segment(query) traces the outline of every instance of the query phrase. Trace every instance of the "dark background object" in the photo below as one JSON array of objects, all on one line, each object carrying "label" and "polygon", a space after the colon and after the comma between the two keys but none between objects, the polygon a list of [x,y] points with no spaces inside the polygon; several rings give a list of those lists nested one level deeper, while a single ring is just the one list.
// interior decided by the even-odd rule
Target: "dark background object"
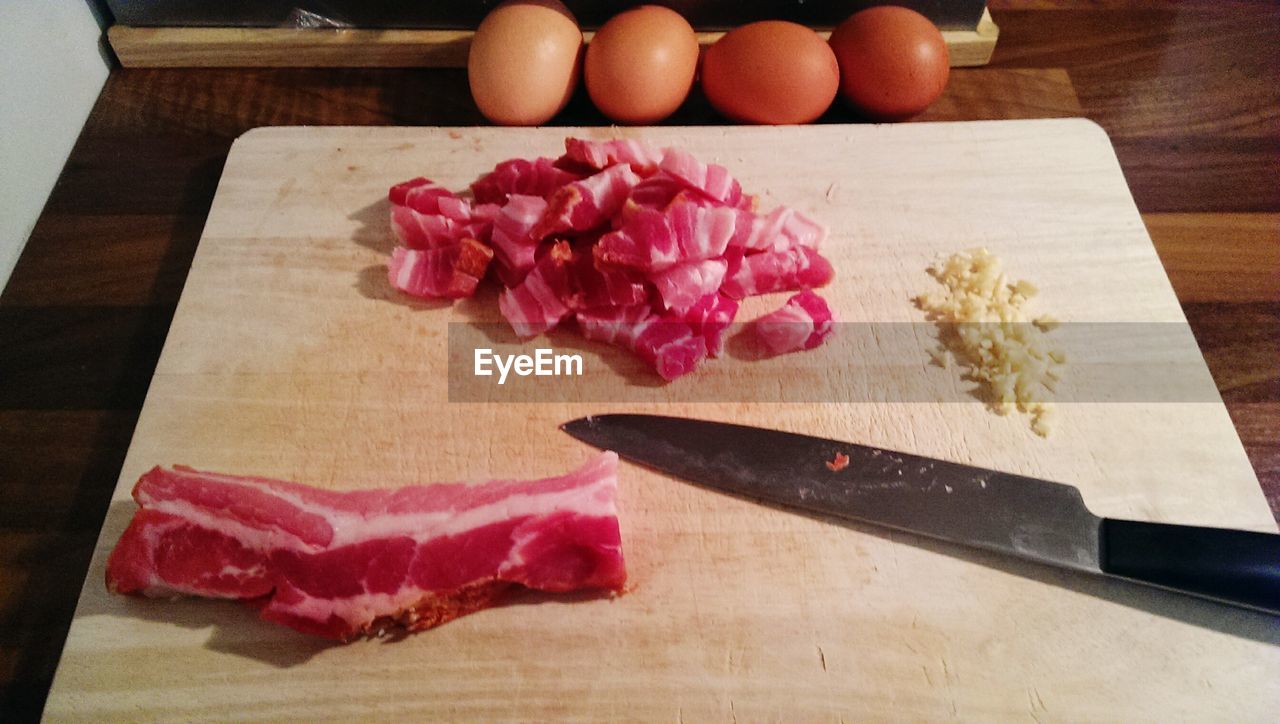
[{"label": "dark background object", "polygon": [[[107,4],[119,24],[138,26],[245,26],[274,27],[297,24],[296,18],[319,16],[345,25],[367,28],[412,28],[473,29],[499,0],[109,0]],[[902,0],[891,3],[861,0],[673,0],[651,3],[665,5],[682,13],[697,29],[725,29],[761,19],[784,19],[818,27],[833,26],[858,10],[880,4],[904,5],[922,12],[943,29],[974,29],[985,7],[985,0]],[[622,9],[646,3],[623,0],[564,0],[584,28],[595,28]]]}]

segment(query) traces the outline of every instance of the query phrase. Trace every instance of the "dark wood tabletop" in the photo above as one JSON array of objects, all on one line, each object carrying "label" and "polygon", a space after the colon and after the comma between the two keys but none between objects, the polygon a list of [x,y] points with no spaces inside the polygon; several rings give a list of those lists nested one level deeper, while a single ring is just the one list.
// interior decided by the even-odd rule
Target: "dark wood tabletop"
[{"label": "dark wood tabletop", "polygon": [[[0,721],[39,717],[89,560],[231,142],[250,128],[266,125],[473,125],[485,122],[472,103],[463,70],[333,69],[113,70],[0,300],[0,701]],[[1273,2],[992,2],[992,14],[1002,33],[989,67],[954,70],[948,91],[919,121],[1084,116],[1099,122],[1110,135],[1136,201],[1272,508],[1280,514],[1280,82],[1280,7]],[[696,92],[668,124],[719,123],[705,100]],[[581,92],[555,124],[606,124]],[[835,109],[822,122],[858,122],[849,112]]]}]

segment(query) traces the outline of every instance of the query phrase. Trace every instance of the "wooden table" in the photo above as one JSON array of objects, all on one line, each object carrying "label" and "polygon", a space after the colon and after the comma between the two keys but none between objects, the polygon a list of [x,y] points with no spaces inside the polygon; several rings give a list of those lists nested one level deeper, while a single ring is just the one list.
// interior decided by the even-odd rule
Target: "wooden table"
[{"label": "wooden table", "polygon": [[[42,706],[88,560],[231,142],[250,127],[287,124],[466,125],[483,123],[470,99],[463,70],[159,70],[113,72],[0,300],[0,572],[0,719],[34,719]],[[1110,133],[1137,202],[1274,511],[1280,516],[1280,155],[1280,59],[1273,40],[1280,32],[1280,10],[1265,2],[1186,4],[1102,1],[1085,10],[1055,8],[1065,2],[992,3],[1001,36],[993,63],[987,68],[954,71],[948,92],[921,120],[1087,116]],[[699,124],[719,122],[704,100],[695,94],[669,123]],[[556,123],[605,124],[581,93]],[[856,122],[847,112],[833,109],[824,122]]]}]

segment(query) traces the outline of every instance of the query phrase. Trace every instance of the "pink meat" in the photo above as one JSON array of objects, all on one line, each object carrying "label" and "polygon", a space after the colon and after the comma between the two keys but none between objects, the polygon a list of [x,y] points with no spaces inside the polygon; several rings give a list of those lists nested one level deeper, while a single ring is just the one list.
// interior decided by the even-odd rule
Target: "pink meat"
[{"label": "pink meat", "polygon": [[645,303],[650,295],[642,275],[631,270],[597,265],[593,254],[575,252],[569,271],[569,293],[563,300],[570,309],[579,310],[612,307],[625,307]]},{"label": "pink meat", "polygon": [[630,350],[645,361],[664,379],[668,381],[693,371],[706,358],[707,350],[705,338],[686,321],[672,314],[657,316],[647,304],[629,307],[593,310],[576,314],[579,328],[587,339],[605,342]]},{"label": "pink meat", "polygon": [[508,287],[519,283],[534,265],[538,242],[531,237],[530,231],[542,219],[547,207],[547,202],[539,196],[512,194],[497,213],[493,221],[491,241],[497,256],[501,278]]},{"label": "pink meat", "polygon": [[334,492],[282,481],[201,472],[186,467],[154,468],[140,478],[133,492],[139,509],[107,561],[106,581],[112,592],[160,597],[179,594],[249,600],[264,619],[327,638],[348,640],[396,626],[420,631],[495,603],[511,585],[556,592],[584,589],[620,590],[626,578],[616,511],[616,454],[606,452],[568,475],[537,480],[415,486],[396,489]]},{"label": "pink meat", "polygon": [[743,216],[750,216],[745,212],[727,207],[710,207],[688,202],[672,202],[665,212],[679,249],[681,258],[686,261],[694,261],[717,258],[723,255],[731,240],[737,233]]},{"label": "pink meat", "polygon": [[395,236],[402,245],[412,249],[427,249],[451,246],[468,237],[487,242],[496,208],[486,205],[473,209],[471,203],[424,178],[417,178],[392,187],[389,192],[391,226]]},{"label": "pink meat", "polygon": [[388,199],[392,205],[407,206],[421,213],[428,214],[436,214],[440,213],[439,201],[443,198],[458,198],[455,194],[443,187],[423,177],[418,177],[392,186],[388,193]]},{"label": "pink meat", "polygon": [[790,298],[781,308],[756,320],[754,327],[757,337],[768,352],[775,355],[817,347],[829,337],[834,327],[834,317],[827,303],[813,291],[806,289]]},{"label": "pink meat", "polygon": [[493,257],[493,250],[474,239],[466,239],[454,246],[429,249],[409,249],[401,247],[394,249],[388,267],[388,278],[393,287],[412,295],[427,298],[462,298],[473,294]]},{"label": "pink meat", "polygon": [[596,248],[597,259],[603,264],[632,268],[650,273],[663,271],[683,262],[692,262],[722,257],[733,238],[739,234],[739,218],[750,214],[733,208],[704,206],[678,197],[662,210],[640,205],[629,199],[621,214],[623,221],[620,228],[604,235]]},{"label": "pink meat", "polygon": [[726,335],[739,309],[739,303],[722,294],[714,293],[705,296],[687,310],[682,318],[694,331],[702,335],[709,357],[718,357],[722,354]]},{"label": "pink meat", "polygon": [[621,345],[648,361],[666,380],[689,372],[707,356],[720,356],[740,299],[756,294],[805,289],[828,284],[834,273],[829,261],[816,252],[828,231],[818,222],[785,205],[757,215],[758,198],[746,193],[722,165],[704,163],[679,148],[658,149],[635,140],[599,141],[567,138],[565,154],[557,158],[511,159],[471,185],[477,202],[470,202],[421,177],[391,188],[393,229],[406,248],[395,251],[389,272],[394,286],[422,296],[470,295],[487,265],[486,244],[500,285],[499,308],[521,338],[533,337],[553,328],[572,314],[585,337]]},{"label": "pink meat", "polygon": [[603,342],[625,348],[629,350],[633,349],[637,333],[643,328],[643,324],[653,316],[652,308],[647,303],[625,307],[603,308],[579,312],[575,315],[580,331],[586,339]]},{"label": "pink meat", "polygon": [[734,207],[742,201],[742,194],[740,185],[728,172],[724,167],[714,164],[705,164],[681,149],[667,148],[658,168],[690,187],[699,190],[713,199]]},{"label": "pink meat", "polygon": [[781,229],[782,247],[775,242],[774,250],[782,250],[798,246],[802,246],[816,249],[827,238],[828,230],[824,225],[806,216],[798,211],[793,211],[785,221]]},{"label": "pink meat", "polygon": [[[687,186],[678,179],[664,172],[659,171],[645,178],[633,187],[628,197],[628,202],[641,206],[657,209],[663,209],[676,198],[687,190]],[[698,198],[705,198],[699,193]]]},{"label": "pink meat", "polygon": [[500,311],[520,339],[532,338],[553,328],[571,311],[564,300],[569,294],[567,267],[573,256],[567,242],[560,241],[540,260],[519,285],[501,292],[498,302]]},{"label": "pink meat", "polygon": [[785,251],[757,253],[743,257],[740,263],[735,265],[731,259],[728,275],[720,291],[733,299],[741,299],[753,295],[818,287],[829,283],[834,276],[834,271],[829,261],[810,247],[796,247]]},{"label": "pink meat", "polygon": [[663,155],[662,151],[642,141],[631,139],[623,139],[604,141],[595,141],[573,138],[565,138],[566,155],[561,159],[592,169],[601,170],[618,163],[627,164],[638,174],[646,175],[653,172],[661,162]]},{"label": "pink meat", "polygon": [[553,193],[548,200],[549,207],[543,219],[531,232],[535,239],[542,239],[553,234],[571,231],[584,231],[607,224],[608,220],[620,210],[630,191],[641,179],[626,165],[615,165],[597,174],[562,187]]},{"label": "pink meat", "polygon": [[702,335],[694,331],[690,325],[675,315],[669,314],[661,318],[648,320],[637,325],[632,346],[634,352],[651,365],[662,378],[669,381],[694,371],[707,355],[706,342]]},{"label": "pink meat", "polygon": [[500,163],[490,172],[472,184],[471,189],[478,203],[505,203],[510,194],[528,195],[546,197],[563,186],[584,177],[582,175],[556,166],[553,160],[545,157],[532,160],[517,158]]},{"label": "pink meat", "polygon": [[709,259],[682,264],[650,276],[666,309],[682,314],[706,296],[715,294],[723,282],[728,265],[724,259]]},{"label": "pink meat", "polygon": [[624,267],[649,272],[659,271],[676,265],[682,258],[675,232],[666,214],[662,211],[629,202],[622,214],[624,221],[620,229],[604,234],[594,248],[594,254],[600,265]]},{"label": "pink meat", "polygon": [[787,207],[781,206],[762,216],[740,211],[740,225],[730,244],[748,251],[779,250],[783,250],[790,246],[783,238],[783,230],[795,211]]}]

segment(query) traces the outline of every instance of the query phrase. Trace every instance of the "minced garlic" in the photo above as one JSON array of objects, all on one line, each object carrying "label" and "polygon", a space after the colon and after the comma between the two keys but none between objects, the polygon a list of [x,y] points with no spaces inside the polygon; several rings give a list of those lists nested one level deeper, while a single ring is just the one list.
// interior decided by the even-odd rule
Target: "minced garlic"
[{"label": "minced garlic", "polygon": [[1066,357],[1062,351],[1048,348],[1046,334],[1060,323],[1049,315],[1030,317],[1026,308],[1028,301],[1038,293],[1036,286],[1025,280],[1010,282],[1004,274],[1000,260],[983,247],[955,254],[939,262],[927,271],[944,287],[945,291],[921,295],[915,301],[931,320],[943,323],[942,346],[929,352],[935,363],[947,369],[953,362],[963,370],[965,377],[983,383],[993,409],[1002,416],[1015,410],[1030,414],[1032,430],[1043,437],[1048,435],[1055,412],[1054,405],[1045,398],[1055,391]]}]

